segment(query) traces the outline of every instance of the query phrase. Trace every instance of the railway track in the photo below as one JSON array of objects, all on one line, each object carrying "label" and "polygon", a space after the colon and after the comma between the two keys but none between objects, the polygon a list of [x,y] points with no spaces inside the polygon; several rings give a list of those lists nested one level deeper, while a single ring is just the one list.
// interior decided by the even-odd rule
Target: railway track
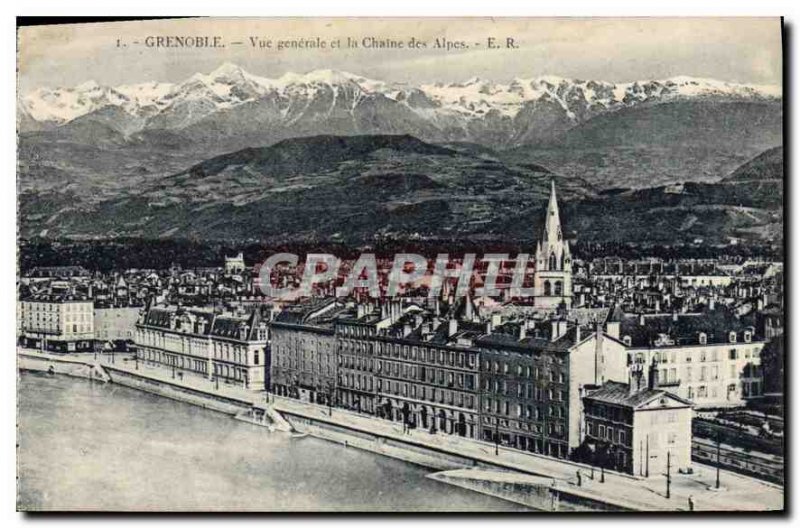
[{"label": "railway track", "polygon": [[[719,449],[720,466],[724,469],[744,474],[767,481],[783,485],[784,481],[784,460],[782,456],[750,451],[746,451],[722,444]],[[707,439],[695,437],[692,442],[692,459],[710,465],[717,465],[717,447],[716,442]]]}]

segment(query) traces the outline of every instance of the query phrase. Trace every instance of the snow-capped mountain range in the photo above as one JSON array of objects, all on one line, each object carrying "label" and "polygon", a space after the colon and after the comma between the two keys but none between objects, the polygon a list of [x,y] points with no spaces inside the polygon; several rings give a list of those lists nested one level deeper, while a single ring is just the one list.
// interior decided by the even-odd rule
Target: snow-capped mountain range
[{"label": "snow-capped mountain range", "polygon": [[581,122],[597,114],[646,102],[660,102],[674,99],[713,98],[744,100],[765,100],[782,98],[781,86],[735,84],[716,80],[685,77],[624,83],[576,80],[550,76],[514,80],[506,84],[475,78],[462,83],[409,85],[388,83],[340,71],[317,70],[304,74],[289,73],[274,79],[254,75],[233,64],[226,63],[209,74],[197,73],[179,84],[152,82],[111,87],[89,81],[71,88],[40,88],[19,98],[20,130],[58,127],[102,110],[119,109],[132,118],[134,123],[120,127],[128,134],[144,129],[181,129],[215,115],[231,111],[244,105],[265,105],[270,108],[270,123],[291,126],[302,120],[316,121],[333,116],[362,122],[365,118],[354,114],[390,108],[401,121],[422,120],[436,127],[470,127],[474,121],[513,121],[532,111],[542,112],[543,106],[559,114],[560,128]]}]

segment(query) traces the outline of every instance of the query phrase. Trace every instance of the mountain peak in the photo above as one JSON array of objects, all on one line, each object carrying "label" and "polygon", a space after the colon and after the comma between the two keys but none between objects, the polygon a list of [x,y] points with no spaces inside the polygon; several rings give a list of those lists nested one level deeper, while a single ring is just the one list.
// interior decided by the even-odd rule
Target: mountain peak
[{"label": "mountain peak", "polygon": [[359,76],[348,72],[330,69],[317,69],[301,74],[288,72],[279,78],[279,83],[283,85],[290,84],[304,84],[313,83],[336,84],[344,84],[350,82],[355,82],[358,80],[367,80]]},{"label": "mountain peak", "polygon": [[75,91],[82,92],[92,91],[101,88],[100,84],[93,80],[89,80],[77,85],[74,89]]},{"label": "mountain peak", "polygon": [[210,77],[215,77],[232,75],[241,74],[245,73],[243,69],[239,66],[233,63],[229,62],[225,62],[209,74]]},{"label": "mountain peak", "polygon": [[[276,79],[252,75],[233,62],[224,62],[208,74],[198,73],[178,84],[152,82],[106,88],[91,80],[73,88],[39,89],[22,97],[20,104],[34,121],[62,124],[110,105],[119,107],[130,114],[145,119],[138,121],[142,127],[156,129],[184,128],[219,111],[226,111],[243,104],[266,100],[271,112],[279,112],[275,119],[292,124],[337,115],[353,114],[361,104],[398,105],[386,110],[403,121],[431,121],[434,128],[442,126],[465,130],[471,128],[469,122],[489,118],[513,119],[533,102],[557,106],[562,128],[572,126],[602,112],[647,102],[664,101],[677,98],[716,98],[742,100],[763,100],[778,99],[782,96],[781,87],[738,84],[730,82],[681,76],[660,80],[647,80],[625,83],[569,79],[553,75],[543,75],[532,78],[516,78],[507,84],[474,77],[463,82],[404,85],[375,80],[352,73],[328,68],[299,73],[288,72]],[[416,125],[409,128],[394,125],[386,130],[394,132],[417,131]],[[381,95],[394,103],[366,96]],[[318,131],[315,124],[307,131]],[[459,121],[444,125],[452,119]]]}]

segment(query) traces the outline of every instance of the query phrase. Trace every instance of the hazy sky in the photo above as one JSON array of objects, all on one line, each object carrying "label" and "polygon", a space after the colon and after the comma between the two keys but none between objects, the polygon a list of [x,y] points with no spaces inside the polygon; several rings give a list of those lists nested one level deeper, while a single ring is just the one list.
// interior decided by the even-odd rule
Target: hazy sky
[{"label": "hazy sky", "polygon": [[[19,30],[19,87],[22,94],[41,86],[71,86],[90,80],[112,85],[156,80],[178,82],[197,72],[209,72],[224,62],[232,62],[259,76],[278,77],[287,71],[302,72],[323,68],[339,69],[382,80],[413,83],[462,81],[475,76],[501,81],[547,75],[622,82],[684,75],[747,83],[780,84],[782,68],[780,20],[760,18],[505,19],[340,19],[197,19],[28,27]],[[431,42],[436,37],[469,42],[471,48],[465,51],[357,49],[321,50],[282,50],[253,48],[249,43],[249,36],[275,40],[319,37],[326,41],[349,37],[359,42],[366,37],[407,41],[413,37]],[[141,44],[146,37],[161,35],[219,36],[226,47],[215,49],[152,49]],[[502,45],[507,37],[513,37],[519,49],[486,49],[487,37],[496,37]],[[118,39],[129,47],[116,47]]]}]

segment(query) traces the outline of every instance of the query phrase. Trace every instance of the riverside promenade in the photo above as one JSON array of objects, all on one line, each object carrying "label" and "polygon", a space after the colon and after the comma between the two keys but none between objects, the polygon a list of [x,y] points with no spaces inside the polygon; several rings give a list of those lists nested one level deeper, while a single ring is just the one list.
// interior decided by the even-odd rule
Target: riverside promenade
[{"label": "riverside promenade", "polygon": [[[688,511],[690,495],[696,511],[758,511],[783,509],[784,494],[781,486],[721,470],[721,490],[714,489],[716,468],[698,463],[693,463],[694,473],[689,475],[671,474],[670,497],[666,498],[666,475],[653,475],[648,478],[638,477],[606,471],[602,483],[600,470],[595,467],[593,480],[590,466],[499,447],[496,455],[494,444],[418,430],[404,432],[401,424],[336,408],[317,405],[247,390],[240,386],[215,382],[195,374],[133,360],[127,354],[97,354],[57,355],[25,350],[18,353],[30,359],[65,361],[101,366],[111,371],[117,370],[169,385],[176,385],[218,398],[225,398],[259,407],[267,407],[288,417],[295,416],[353,431],[381,437],[392,441],[473,460],[481,468],[459,470],[457,475],[506,482],[538,482],[544,477],[551,480],[553,488],[627,509],[643,511]],[[581,486],[577,485],[578,472],[581,476]]]}]

